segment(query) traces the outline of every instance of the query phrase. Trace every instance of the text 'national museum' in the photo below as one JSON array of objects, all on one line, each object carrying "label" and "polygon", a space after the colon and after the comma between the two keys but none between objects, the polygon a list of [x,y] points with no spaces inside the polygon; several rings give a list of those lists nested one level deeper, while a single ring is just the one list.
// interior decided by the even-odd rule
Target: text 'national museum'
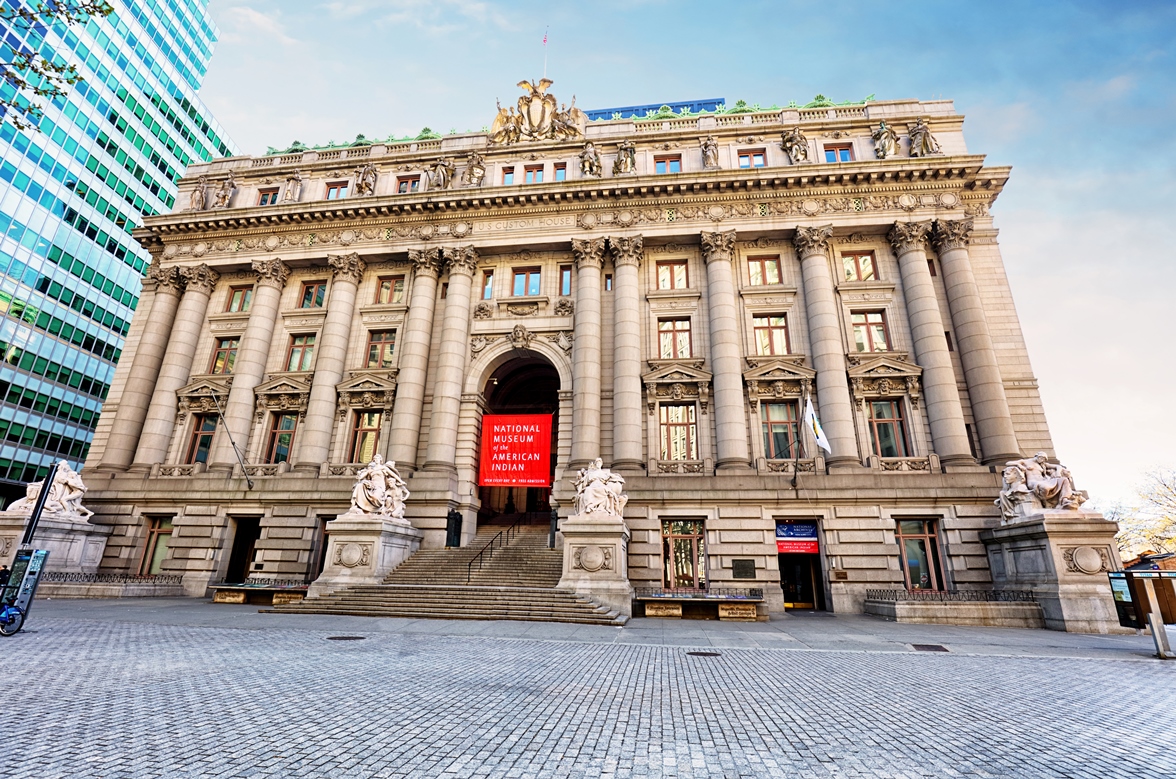
[{"label": "text 'national museum'", "polygon": [[[968,151],[952,101],[888,101],[769,110],[589,115],[559,105],[545,81],[520,84],[525,94],[484,132],[227,158],[189,166],[173,213],[150,216],[134,234],[154,258],[84,469],[93,524],[111,527],[97,571],[181,575],[185,592],[204,596],[210,585],[258,580],[314,581],[332,568],[342,584],[382,559],[383,547],[335,540],[335,526],[398,489],[403,564],[474,548],[520,519],[546,534],[550,509],[559,511],[561,548],[577,533],[604,533],[564,557],[562,582],[605,576],[614,592],[600,601],[620,612],[646,597],[650,613],[674,613],[673,593],[748,596],[761,616],[790,606],[859,613],[879,591],[992,590],[1020,540],[998,537],[1029,511],[1087,517],[1068,471],[1058,466],[1001,257],[991,210],[1011,171]],[[1105,528],[1081,541],[1050,576],[1105,583],[1117,557]],[[594,488],[600,514],[616,514],[615,534],[578,525]]]}]

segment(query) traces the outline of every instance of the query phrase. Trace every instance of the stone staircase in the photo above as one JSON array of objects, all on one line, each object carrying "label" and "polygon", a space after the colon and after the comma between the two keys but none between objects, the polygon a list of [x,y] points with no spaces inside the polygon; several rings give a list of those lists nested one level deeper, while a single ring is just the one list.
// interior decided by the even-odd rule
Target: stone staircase
[{"label": "stone staircase", "polygon": [[547,549],[548,527],[519,525],[507,546],[496,546],[492,555],[483,555],[480,567],[476,560],[479,551],[507,525],[482,527],[469,546],[456,549],[418,551],[388,575],[383,584],[348,588],[324,597],[274,607],[273,612],[444,619],[514,620],[612,625],[623,625],[628,619],[569,591],[555,589],[562,574],[562,551]]}]

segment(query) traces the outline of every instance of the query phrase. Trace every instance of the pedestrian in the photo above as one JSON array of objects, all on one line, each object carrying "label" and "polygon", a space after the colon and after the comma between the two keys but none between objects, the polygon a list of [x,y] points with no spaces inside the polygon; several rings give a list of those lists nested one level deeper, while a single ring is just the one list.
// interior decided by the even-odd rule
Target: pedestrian
[{"label": "pedestrian", "polygon": [[2,596],[5,588],[6,588],[10,578],[11,572],[7,565],[0,565],[0,596]]}]

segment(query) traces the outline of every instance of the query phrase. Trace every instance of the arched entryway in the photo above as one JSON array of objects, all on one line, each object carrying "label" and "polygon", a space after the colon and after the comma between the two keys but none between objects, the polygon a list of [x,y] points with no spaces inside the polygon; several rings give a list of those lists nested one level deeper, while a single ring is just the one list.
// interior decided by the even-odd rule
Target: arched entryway
[{"label": "arched entryway", "polygon": [[[487,402],[487,414],[544,414],[552,417],[550,475],[554,477],[558,435],[558,421],[560,378],[556,368],[542,356],[532,351],[521,351],[495,369],[482,389]],[[480,487],[479,524],[513,521],[518,514],[529,512],[549,512],[550,488],[524,487]]]}]

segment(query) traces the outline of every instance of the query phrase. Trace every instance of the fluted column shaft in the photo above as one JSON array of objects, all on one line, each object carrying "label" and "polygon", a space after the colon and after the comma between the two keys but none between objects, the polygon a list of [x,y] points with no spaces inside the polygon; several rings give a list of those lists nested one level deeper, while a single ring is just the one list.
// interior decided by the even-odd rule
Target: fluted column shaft
[{"label": "fluted column shaft", "polygon": [[255,403],[254,390],[264,377],[282,292],[289,275],[289,269],[278,259],[266,261],[255,261],[252,266],[258,277],[257,284],[252,300],[246,328],[240,340],[234,365],[232,385],[224,407],[223,428],[216,437],[210,463],[209,470],[230,471],[237,460],[229,435],[240,449],[243,457],[247,450]]},{"label": "fluted column shaft", "polygon": [[395,462],[400,470],[415,469],[420,432],[422,410],[437,292],[437,285],[441,264],[440,250],[436,248],[421,250],[409,250],[409,257],[414,265],[413,285],[405,327],[398,335],[400,354],[395,403],[392,418],[388,459]]},{"label": "fluted column shaft", "polygon": [[1000,463],[1021,457],[1000,371],[978,288],[972,269],[967,248],[973,224],[971,219],[953,221],[937,220],[935,231],[935,242],[943,274],[957,348],[964,371],[971,407],[982,449],[983,462],[987,464]]},{"label": "fluted column shaft", "polygon": [[706,264],[708,287],[707,295],[710,330],[710,360],[713,372],[717,456],[716,469],[749,468],[749,452],[741,360],[742,355],[736,309],[734,275],[732,265],[736,232],[701,233],[703,259]]},{"label": "fluted column shaft", "polygon": [[200,266],[181,268],[179,272],[186,288],[176,310],[173,325],[143,425],[133,464],[138,469],[145,469],[164,460],[174,431],[177,409],[177,391],[188,383],[197,346],[203,327],[210,295],[219,277],[218,273],[202,263]]},{"label": "fluted column shaft", "polygon": [[572,240],[576,266],[576,293],[574,318],[573,365],[573,407],[571,468],[584,467],[600,455],[601,379],[601,275],[605,245],[605,238]]},{"label": "fluted column shaft", "polygon": [[817,388],[820,422],[832,449],[827,461],[832,466],[842,466],[860,462],[855,432],[852,403],[849,389],[845,353],[841,332],[841,317],[827,258],[828,240],[832,233],[832,225],[816,227],[798,227],[793,242],[800,256],[808,327]]},{"label": "fluted column shaft", "polygon": [[366,266],[357,253],[344,256],[328,256],[328,263],[334,273],[322,331],[317,342],[315,368],[304,421],[298,434],[299,442],[294,469],[317,472],[328,459],[337,403],[337,386],[343,377],[358,289]]},{"label": "fluted column shaft", "polygon": [[931,432],[934,449],[945,465],[975,463],[970,453],[962,407],[953,366],[947,344],[941,312],[926,257],[926,242],[932,226],[929,221],[918,223],[896,223],[890,232],[889,238],[898,259],[916,360],[923,370],[922,378],[923,396]]},{"label": "fluted column shaft", "polygon": [[449,269],[449,284],[442,327],[442,338],[434,387],[429,438],[424,470],[437,471],[456,471],[456,450],[462,390],[469,351],[469,338],[472,280],[477,266],[477,255],[473,246],[443,250]]},{"label": "fluted column shaft", "polygon": [[613,417],[613,453],[612,468],[639,470],[643,459],[642,432],[641,364],[639,281],[639,268],[643,255],[643,237],[638,235],[631,238],[609,238],[609,244],[614,262],[614,276]]},{"label": "fluted column shaft", "polygon": [[183,290],[183,281],[177,267],[163,268],[156,262],[148,270],[145,285],[155,285],[150,309],[122,392],[118,401],[117,412],[109,433],[99,470],[126,470],[132,462],[142,431],[170,337]]}]

